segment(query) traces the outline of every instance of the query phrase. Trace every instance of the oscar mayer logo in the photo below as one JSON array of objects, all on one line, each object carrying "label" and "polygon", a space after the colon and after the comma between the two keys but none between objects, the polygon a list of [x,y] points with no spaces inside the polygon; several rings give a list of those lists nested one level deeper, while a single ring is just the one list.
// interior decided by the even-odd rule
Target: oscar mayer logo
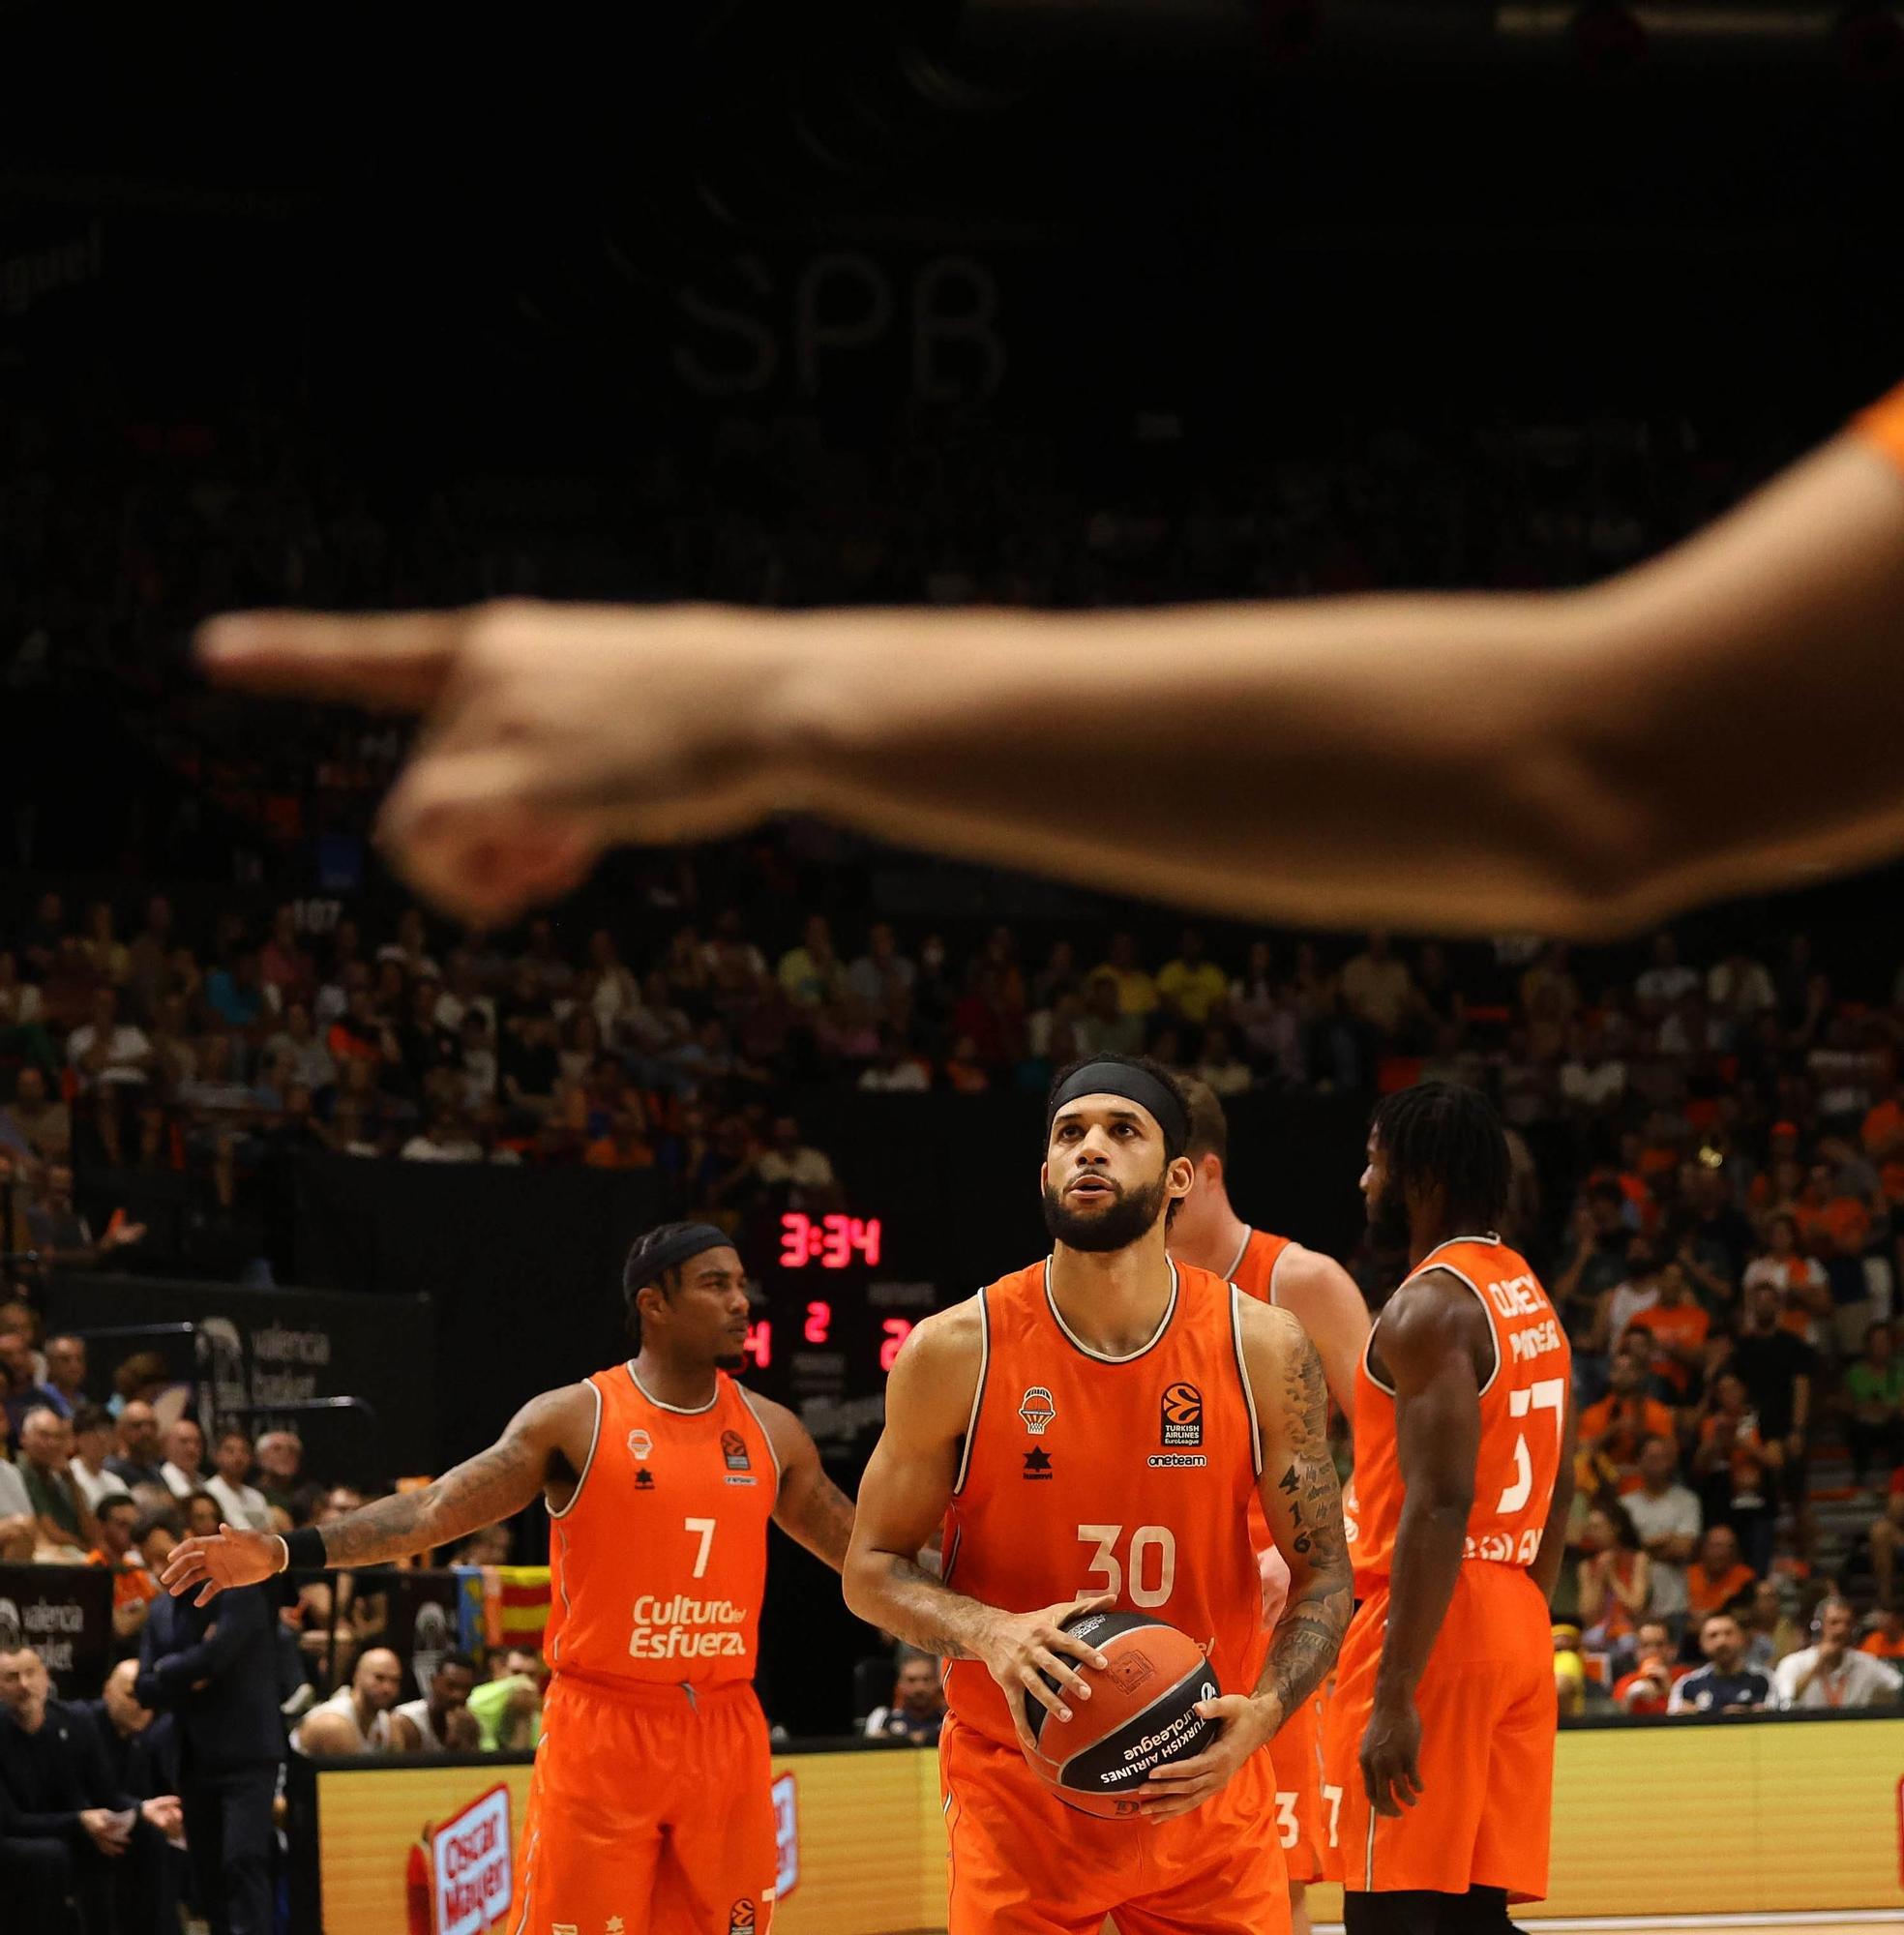
[{"label": "oscar mayer logo", "polygon": [[797,1887],[800,1875],[797,1793],[796,1776],[788,1771],[774,1779],[771,1791],[776,1826],[777,1867],[775,1896],[776,1902],[784,1902]]},{"label": "oscar mayer logo", "polygon": [[436,1935],[477,1935],[507,1919],[513,1905],[509,1789],[500,1784],[488,1791],[445,1824],[435,1829],[430,1838]]}]

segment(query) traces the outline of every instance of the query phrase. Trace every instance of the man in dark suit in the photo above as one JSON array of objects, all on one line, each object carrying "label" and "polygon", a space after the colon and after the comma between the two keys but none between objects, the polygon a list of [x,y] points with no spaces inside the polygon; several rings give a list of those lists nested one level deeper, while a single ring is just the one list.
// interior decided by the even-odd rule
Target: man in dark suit
[{"label": "man in dark suit", "polygon": [[[103,1698],[79,1704],[78,1710],[90,1723],[97,1745],[116,1789],[140,1801],[180,1794],[178,1737],[173,1714],[156,1714],[138,1703],[134,1689],[139,1667],[135,1658],[118,1661],[104,1683]],[[176,1925],[176,1907],[183,1886],[186,1855],[182,1847],[168,1845],[161,1861],[158,1882],[162,1904],[162,1923],[169,1933]]]},{"label": "man in dark suit", "polygon": [[117,1663],[104,1684],[102,1699],[79,1703],[118,1789],[141,1799],[179,1792],[179,1759],[177,1727],[172,1713],[157,1714],[137,1702],[134,1687],[140,1668],[138,1660],[128,1658]]},{"label": "man in dark suit", "polygon": [[187,1840],[200,1906],[215,1935],[272,1935],[273,1801],[286,1742],[278,1682],[275,1614],[265,1587],[224,1593],[208,1608],[164,1594],[154,1600],[141,1640],[140,1667],[132,1691],[140,1706],[177,1714]]},{"label": "man in dark suit", "polygon": [[18,1647],[0,1652],[0,1835],[6,1843],[9,1878],[20,1877],[27,1903],[24,1925],[36,1935],[53,1935],[67,1926],[62,1904],[70,1899],[77,1906],[85,1935],[163,1935],[164,1891],[160,1881],[167,1834],[178,1831],[180,1802],[170,1794],[141,1801],[115,1785],[83,1711],[52,1698],[45,1664],[32,1648]]}]

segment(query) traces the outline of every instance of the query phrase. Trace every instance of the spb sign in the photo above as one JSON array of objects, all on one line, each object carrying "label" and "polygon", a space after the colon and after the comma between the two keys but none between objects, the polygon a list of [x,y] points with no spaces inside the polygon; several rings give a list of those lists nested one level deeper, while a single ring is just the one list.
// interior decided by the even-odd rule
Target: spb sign
[{"label": "spb sign", "polygon": [[513,1903],[509,1788],[498,1784],[431,1833],[433,1935],[479,1935],[508,1916]]}]

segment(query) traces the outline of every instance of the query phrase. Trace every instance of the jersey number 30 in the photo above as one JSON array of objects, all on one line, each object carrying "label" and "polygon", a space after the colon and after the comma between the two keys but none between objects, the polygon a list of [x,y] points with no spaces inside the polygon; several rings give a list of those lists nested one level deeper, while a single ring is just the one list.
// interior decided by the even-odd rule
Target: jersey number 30
[{"label": "jersey number 30", "polygon": [[1124,1597],[1128,1576],[1128,1598],[1134,1605],[1152,1609],[1169,1600],[1175,1584],[1176,1557],[1174,1533],[1166,1527],[1146,1526],[1132,1530],[1121,1563],[1116,1550],[1125,1529],[1118,1525],[1081,1525],[1078,1529],[1079,1539],[1096,1546],[1090,1563],[1091,1578],[1082,1593]]}]

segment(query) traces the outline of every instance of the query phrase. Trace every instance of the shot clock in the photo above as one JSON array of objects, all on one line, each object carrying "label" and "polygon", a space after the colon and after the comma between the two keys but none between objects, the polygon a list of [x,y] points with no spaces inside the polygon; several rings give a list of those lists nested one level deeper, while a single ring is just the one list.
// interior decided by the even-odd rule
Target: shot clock
[{"label": "shot clock", "polygon": [[877,1268],[880,1263],[882,1227],[879,1217],[862,1219],[843,1214],[829,1214],[817,1218],[789,1210],[780,1217],[781,1253],[780,1267],[790,1270],[811,1266],[831,1270],[844,1270],[853,1267],[857,1257],[867,1268]]},{"label": "shot clock", "polygon": [[825,1453],[847,1459],[869,1445],[883,1418],[884,1382],[896,1355],[916,1324],[937,1305],[936,1286],[930,1282],[894,1280],[886,1221],[878,1215],[788,1211],[772,1219],[742,1251],[759,1259],[758,1275],[763,1296],[749,1329],[747,1382],[796,1410]]}]

